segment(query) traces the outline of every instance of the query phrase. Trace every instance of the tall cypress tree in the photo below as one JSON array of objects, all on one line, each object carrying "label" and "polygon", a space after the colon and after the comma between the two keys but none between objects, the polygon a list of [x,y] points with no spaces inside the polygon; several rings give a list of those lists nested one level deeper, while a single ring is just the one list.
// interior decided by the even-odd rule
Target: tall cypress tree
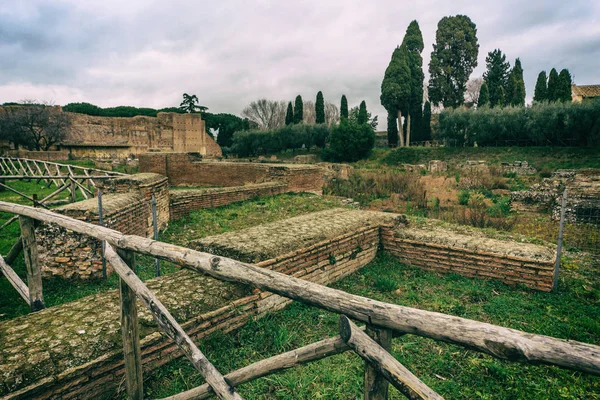
[{"label": "tall cypress tree", "polygon": [[325,122],[325,110],[324,99],[323,95],[321,91],[317,93],[315,105],[316,119],[316,124],[324,124]]},{"label": "tall cypress tree", "polygon": [[558,99],[558,91],[559,93],[558,85],[559,87],[558,78],[559,78],[558,73],[553,67],[549,74],[547,90],[547,100],[550,102],[556,102]]},{"label": "tall cypress tree", "polygon": [[487,106],[489,107],[490,106],[490,102],[488,86],[486,82],[483,82],[480,89],[477,106],[478,106],[478,108]]},{"label": "tall cypress tree", "polygon": [[408,55],[408,64],[410,71],[410,94],[408,112],[408,119],[406,137],[406,145],[410,146],[411,133],[415,140],[419,140],[421,135],[420,130],[422,116],[423,98],[423,87],[424,75],[422,67],[423,63],[421,54],[424,48],[422,33],[416,20],[413,20],[408,27],[402,45],[406,47]]},{"label": "tall cypress tree", "polygon": [[486,65],[487,69],[483,76],[484,80],[487,84],[489,92],[490,104],[492,106],[502,106],[505,104],[504,100],[500,103],[500,92],[499,88],[502,87],[504,91],[503,96],[506,97],[506,91],[508,80],[510,65],[506,60],[506,57],[500,49],[496,49],[490,52],[486,58]]},{"label": "tall cypress tree", "polygon": [[285,125],[290,125],[294,123],[294,116],[293,107],[291,102],[289,102],[287,108],[285,120]]},{"label": "tall cypress tree", "polygon": [[295,99],[294,110],[294,116],[293,120],[294,124],[302,123],[303,119],[303,102],[302,98],[299,94]]},{"label": "tall cypress tree", "polygon": [[[380,101],[389,114],[395,114],[399,127],[398,131],[401,132],[402,115],[407,115],[410,103],[411,89],[410,81],[411,77],[410,69],[408,63],[408,53],[405,46],[399,46],[394,50],[389,64],[385,72],[381,87]],[[400,146],[405,146],[404,135],[400,133]]]},{"label": "tall cypress tree", "polygon": [[542,102],[548,100],[548,95],[547,76],[545,71],[541,71],[538,76],[535,87],[533,101],[536,102]]},{"label": "tall cypress tree", "polygon": [[510,100],[510,104],[514,106],[524,106],[525,104],[526,91],[524,81],[523,74],[523,70],[519,57],[515,61],[514,67],[511,71],[511,83]]},{"label": "tall cypress tree", "polygon": [[571,85],[572,87],[572,78],[570,72],[566,69],[562,69],[558,77],[558,88],[557,101],[568,102],[572,101],[572,93],[571,95],[572,90]]},{"label": "tall cypress tree", "polygon": [[427,100],[424,105],[422,125],[422,136],[423,140],[428,141],[426,140],[431,140],[431,103]]},{"label": "tall cypress tree", "polygon": [[341,99],[340,110],[340,115],[341,119],[347,119],[348,117],[348,104],[347,99],[345,95],[342,95]]},{"label": "tall cypress tree", "polygon": [[388,147],[398,147],[398,138],[399,140],[397,121],[396,122],[397,114],[388,112],[387,119],[387,125]]},{"label": "tall cypress tree", "polygon": [[364,100],[360,103],[357,121],[359,124],[363,124],[368,122],[368,114],[366,104]]}]

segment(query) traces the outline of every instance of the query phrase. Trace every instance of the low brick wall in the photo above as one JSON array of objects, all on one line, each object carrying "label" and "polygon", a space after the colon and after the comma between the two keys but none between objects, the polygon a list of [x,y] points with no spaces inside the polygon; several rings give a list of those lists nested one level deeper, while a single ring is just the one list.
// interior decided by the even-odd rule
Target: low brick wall
[{"label": "low brick wall", "polygon": [[[444,273],[453,273],[467,277],[483,279],[495,279],[511,285],[522,284],[530,288],[543,291],[552,291],[554,271],[554,261],[552,252],[542,246],[526,245],[521,243],[487,239],[483,246],[467,247],[466,243],[477,241],[471,237],[465,237],[466,241],[461,243],[460,236],[466,235],[452,234],[457,240],[451,240],[446,243],[436,243],[429,241],[424,241],[421,234],[411,235],[409,229],[402,230],[400,238],[397,231],[389,227],[383,227],[382,232],[382,244],[384,249],[393,255],[401,262],[407,265],[416,266],[429,271]],[[508,254],[503,251],[494,251],[503,248],[505,244],[510,244],[515,250],[532,247],[540,252],[527,256],[523,254]],[[444,232],[439,232],[440,236],[444,236]]]},{"label": "low brick wall", "polygon": [[229,162],[203,161],[192,153],[146,153],[139,156],[139,172],[151,172],[167,176],[172,186],[242,186],[250,183],[279,182],[287,184],[290,191],[321,191],[324,183],[324,168],[314,165],[257,163],[243,162]]},{"label": "low brick wall", "polygon": [[[8,321],[0,322],[0,359],[5,360],[0,366],[0,396],[4,399],[97,398],[119,388],[123,390],[122,382],[124,371],[119,319],[118,291],[110,291]],[[291,300],[269,293],[221,281],[194,272],[182,271],[171,275],[150,280],[147,284],[165,304],[188,333],[196,341],[217,330],[228,332],[241,327],[251,318],[283,308]],[[379,226],[374,223],[364,227],[356,227],[358,213],[348,220],[352,226],[347,233],[320,241],[303,248],[262,261],[258,265],[321,284],[330,284],[358,270],[374,258],[379,245]],[[138,302],[140,313],[140,328],[142,355],[145,371],[152,370],[182,355],[174,343],[159,332],[148,311]],[[28,343],[35,336],[33,351],[22,352],[20,343]],[[368,215],[365,221],[375,221],[378,216]],[[28,325],[37,329],[27,329]]]},{"label": "low brick wall", "polygon": [[192,189],[170,191],[170,219],[175,220],[185,217],[193,211],[201,209],[213,208],[230,204],[262,196],[281,194],[287,192],[287,184],[274,182],[268,183],[222,188]]},{"label": "low brick wall", "polygon": [[[154,193],[157,203],[157,218],[161,229],[165,227],[169,220],[169,208],[168,183],[165,177],[155,174],[140,174],[121,177],[107,181],[103,198],[103,210],[104,226],[114,229],[125,234],[152,236],[153,232],[151,208],[151,198]],[[51,224],[41,224],[36,230],[40,262],[43,267],[43,277],[51,276],[67,278],[90,279],[102,277],[101,243],[87,236],[75,233]],[[60,207],[53,211],[94,224],[99,225],[98,202],[97,197]],[[107,264],[107,273],[112,274],[112,267]]]}]

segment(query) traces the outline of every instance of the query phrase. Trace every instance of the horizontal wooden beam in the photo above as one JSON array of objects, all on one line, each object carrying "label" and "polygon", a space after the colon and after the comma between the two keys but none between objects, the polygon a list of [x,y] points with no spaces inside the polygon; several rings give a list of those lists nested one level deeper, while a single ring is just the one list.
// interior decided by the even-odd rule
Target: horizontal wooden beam
[{"label": "horizontal wooden beam", "polygon": [[219,398],[226,399],[238,400],[242,399],[228,383],[224,379],[220,373],[197,347],[183,329],[176,321],[167,309],[139,278],[135,273],[116,252],[110,244],[106,244],[105,255],[107,260],[118,274],[123,282],[137,295],[150,311],[158,325],[167,336],[173,340],[194,366],[203,376],[213,389]]},{"label": "horizontal wooden beam", "polygon": [[381,373],[389,382],[408,398],[412,400],[443,400],[443,397],[438,394],[431,389],[399,362],[344,315],[340,315],[339,323],[340,329],[340,336],[346,343],[350,347],[362,358]]},{"label": "horizontal wooden beam", "polygon": [[54,223],[67,229],[106,241],[115,246],[166,260],[222,280],[244,283],[302,302],[348,316],[373,325],[387,328],[400,332],[413,334],[459,345],[489,354],[498,358],[530,363],[555,365],[600,376],[600,346],[534,334],[450,315],[386,303],[355,295],[245,263],[133,235],[125,235],[111,229],[94,225],[46,210],[0,201],[0,211],[27,216],[46,222]]}]

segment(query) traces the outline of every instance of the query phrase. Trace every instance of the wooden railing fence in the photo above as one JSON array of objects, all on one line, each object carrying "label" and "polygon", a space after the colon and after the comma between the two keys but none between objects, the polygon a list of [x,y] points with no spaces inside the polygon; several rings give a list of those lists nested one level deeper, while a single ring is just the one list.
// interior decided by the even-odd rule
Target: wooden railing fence
[{"label": "wooden railing fence", "polygon": [[[43,301],[41,290],[40,267],[37,257],[33,220],[56,224],[62,227],[106,242],[106,256],[120,278],[121,318],[125,364],[127,393],[131,399],[141,399],[143,395],[142,368],[135,297],[137,296],[150,311],[163,332],[174,341],[206,380],[207,384],[173,396],[168,399],[200,399],[215,394],[222,399],[241,399],[234,387],[243,383],[278,371],[340,353],[351,349],[366,361],[364,397],[368,399],[387,399],[387,381],[411,399],[442,399],[396,360],[388,352],[392,334],[400,335],[412,334],[455,344],[503,359],[529,363],[554,365],[600,376],[600,346],[533,334],[454,316],[386,303],[351,294],[253,265],[138,236],[128,235],[103,227],[81,221],[47,210],[0,201],[0,211],[16,214],[21,219],[23,246],[27,261],[28,301]],[[328,339],[260,361],[224,376],[208,360],[158,299],[139,278],[131,268],[135,262],[135,252],[176,263],[185,268],[223,280],[247,284],[295,300],[340,314],[340,336]],[[367,323],[367,334],[358,328],[348,317]],[[0,263],[9,280],[14,273],[6,263]],[[23,282],[15,287],[25,297]]]}]

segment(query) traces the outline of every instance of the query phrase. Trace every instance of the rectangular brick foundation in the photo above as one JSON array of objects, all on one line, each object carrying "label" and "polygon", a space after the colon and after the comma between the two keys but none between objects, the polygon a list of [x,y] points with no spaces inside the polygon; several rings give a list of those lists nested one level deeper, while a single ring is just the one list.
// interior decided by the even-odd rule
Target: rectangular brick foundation
[{"label": "rectangular brick foundation", "polygon": [[483,279],[496,279],[508,284],[522,284],[530,288],[545,291],[552,291],[554,268],[554,263],[549,261],[539,261],[532,259],[513,256],[496,254],[482,251],[423,242],[402,238],[395,237],[393,229],[383,227],[382,232],[382,244],[384,249],[394,256],[401,262],[407,265],[416,266],[429,271],[444,273],[455,273],[467,277]]},{"label": "rectangular brick foundation", "polygon": [[170,190],[170,219],[175,220],[188,216],[192,211],[218,207],[262,196],[275,195],[283,193],[287,191],[287,184],[274,182],[268,183],[240,186],[221,188]]}]

